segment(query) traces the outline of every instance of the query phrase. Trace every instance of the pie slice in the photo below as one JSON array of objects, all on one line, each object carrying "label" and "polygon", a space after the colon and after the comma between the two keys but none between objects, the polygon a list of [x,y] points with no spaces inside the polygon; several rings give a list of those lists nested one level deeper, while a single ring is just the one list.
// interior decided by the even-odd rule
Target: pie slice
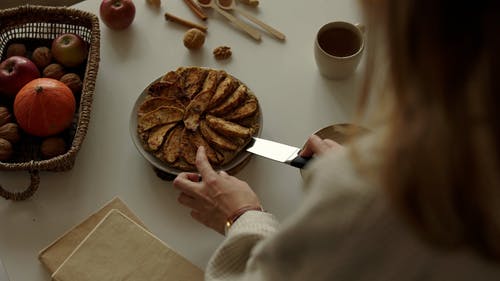
[{"label": "pie slice", "polygon": [[185,69],[182,73],[183,78],[184,76],[184,84],[183,82],[184,90],[184,95],[190,99],[194,97],[198,92],[201,88],[208,73],[206,69],[195,67],[191,68],[189,68]]},{"label": "pie slice", "polygon": [[180,143],[181,151],[181,155],[185,161],[189,164],[194,166],[195,165],[196,157],[196,149],[190,140],[190,135],[192,134],[189,130],[185,128],[183,131]]},{"label": "pie slice", "polygon": [[207,157],[212,164],[219,164],[223,162],[224,158],[224,156],[211,147],[208,142],[204,139],[200,132],[200,130],[198,130],[191,134],[190,135],[190,140],[193,145],[198,149],[198,147],[202,146],[205,148]]},{"label": "pie slice", "polygon": [[177,98],[165,97],[161,96],[163,97],[153,97],[145,100],[140,106],[138,110],[138,115],[140,116],[153,111],[157,109],[162,106],[170,106],[177,107],[182,110],[183,106],[183,105]]},{"label": "pie slice", "polygon": [[169,163],[173,163],[177,160],[180,155],[180,147],[183,130],[183,126],[177,125],[171,132],[168,136],[163,146],[161,156],[165,161]]},{"label": "pie slice", "polygon": [[234,143],[219,134],[210,128],[205,121],[201,121],[200,124],[200,129],[201,133],[209,143],[210,143],[221,149],[233,151],[238,149],[238,145]]},{"label": "pie slice", "polygon": [[244,127],[240,125],[233,122],[224,120],[224,119],[209,115],[207,115],[206,118],[207,124],[214,130],[218,133],[223,135],[227,137],[246,138],[250,137],[252,135],[252,131],[250,128]]},{"label": "pie slice", "polygon": [[223,103],[210,111],[210,113],[218,116],[222,116],[228,113],[238,106],[243,102],[244,102],[247,97],[247,89],[242,83]]},{"label": "pie slice", "polygon": [[138,123],[139,131],[145,131],[150,129],[156,126],[171,123],[177,122],[183,119],[184,111],[176,107],[168,106],[162,106],[157,109],[153,111],[143,115],[139,117]]},{"label": "pie slice", "polygon": [[150,133],[148,139],[148,148],[152,151],[156,151],[162,145],[167,134],[171,129],[177,125],[176,123],[169,123],[171,124],[161,125],[153,128]]},{"label": "pie slice", "polygon": [[202,113],[204,113],[208,106],[211,98],[214,92],[208,91],[203,91],[196,96],[189,104],[186,109],[184,117],[184,124],[186,128],[193,131],[197,130]]},{"label": "pie slice", "polygon": [[221,80],[225,78],[227,74],[226,75],[225,71],[219,70],[209,70],[206,78],[202,87],[201,93],[202,92],[208,91],[215,92],[216,89]]},{"label": "pie slice", "polygon": [[216,106],[229,96],[234,90],[237,87],[236,82],[233,78],[229,77],[226,77],[217,87],[215,93],[211,99],[210,103],[210,107],[212,108]]},{"label": "pie slice", "polygon": [[227,114],[225,117],[226,120],[232,120],[230,121],[243,119],[249,117],[253,115],[257,112],[258,106],[257,99],[253,97],[248,97],[250,98],[246,100],[244,104],[237,108],[233,111]]}]

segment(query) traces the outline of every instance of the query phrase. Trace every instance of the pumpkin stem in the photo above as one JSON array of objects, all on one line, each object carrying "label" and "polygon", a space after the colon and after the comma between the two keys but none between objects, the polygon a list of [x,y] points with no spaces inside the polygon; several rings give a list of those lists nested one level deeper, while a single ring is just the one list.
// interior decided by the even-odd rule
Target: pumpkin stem
[{"label": "pumpkin stem", "polygon": [[41,86],[36,86],[35,89],[36,94],[37,93],[41,93],[43,91],[43,87]]}]

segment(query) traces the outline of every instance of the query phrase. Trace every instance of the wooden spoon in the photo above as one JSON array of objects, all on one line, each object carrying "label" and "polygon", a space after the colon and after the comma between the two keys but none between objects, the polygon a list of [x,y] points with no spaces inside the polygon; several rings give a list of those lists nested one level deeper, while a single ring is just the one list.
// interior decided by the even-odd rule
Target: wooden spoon
[{"label": "wooden spoon", "polygon": [[214,4],[212,0],[197,0],[198,4],[202,7],[207,8],[212,8],[225,17],[232,23],[237,27],[249,34],[251,37],[258,41],[262,40],[261,39],[261,35],[259,31],[253,28],[237,18],[225,11],[220,8],[215,4]]},{"label": "wooden spoon", "polygon": [[220,8],[226,10],[233,10],[239,13],[247,18],[251,21],[260,26],[267,31],[273,35],[277,38],[281,40],[285,40],[285,36],[284,34],[265,23],[255,17],[249,13],[237,7],[234,0],[215,0]]}]

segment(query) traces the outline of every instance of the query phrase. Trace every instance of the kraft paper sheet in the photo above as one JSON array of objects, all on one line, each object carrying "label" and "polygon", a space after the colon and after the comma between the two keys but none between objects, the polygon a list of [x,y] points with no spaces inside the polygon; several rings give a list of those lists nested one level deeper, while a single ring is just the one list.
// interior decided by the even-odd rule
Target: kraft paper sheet
[{"label": "kraft paper sheet", "polygon": [[118,210],[111,210],[106,216],[90,233],[52,275],[54,281],[109,281],[113,280],[128,281],[163,281],[167,280],[184,281],[194,281],[203,280],[203,271],[175,252],[152,234]]}]

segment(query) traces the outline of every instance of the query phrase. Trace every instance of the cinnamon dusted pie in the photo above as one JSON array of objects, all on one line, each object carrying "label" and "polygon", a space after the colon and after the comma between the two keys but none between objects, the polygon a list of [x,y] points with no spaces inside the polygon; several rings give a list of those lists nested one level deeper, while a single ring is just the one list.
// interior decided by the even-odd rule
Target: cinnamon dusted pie
[{"label": "cinnamon dusted pie", "polygon": [[260,121],[259,106],[257,99],[242,82],[223,71],[197,67],[182,67],[168,73],[149,86],[147,96],[137,109],[137,131],[143,148],[170,167],[185,171],[192,171],[196,169],[195,164],[196,149],[200,146],[205,146],[209,162],[215,167],[222,166],[232,161],[250,141],[252,136],[258,134]]}]

